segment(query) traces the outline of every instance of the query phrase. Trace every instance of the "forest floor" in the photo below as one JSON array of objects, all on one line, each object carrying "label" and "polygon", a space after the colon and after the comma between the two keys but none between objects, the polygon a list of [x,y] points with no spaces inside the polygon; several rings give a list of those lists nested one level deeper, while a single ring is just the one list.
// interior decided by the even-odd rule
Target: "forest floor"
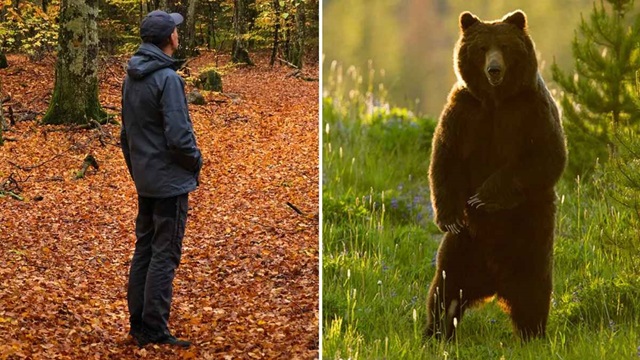
[{"label": "forest floor", "polygon": [[[8,55],[9,68],[1,70],[2,96],[12,96],[4,106],[6,118],[10,105],[16,122],[3,136],[8,139],[0,150],[0,179],[5,195],[0,201],[0,359],[102,359],[106,358],[201,359],[272,358],[303,359],[318,358],[318,82],[295,78],[287,66],[269,66],[266,59],[258,59],[255,67],[229,66],[227,57],[206,53],[189,63],[191,77],[205,67],[216,65],[223,71],[224,93],[203,92],[208,104],[189,108],[204,162],[199,189],[192,193],[181,265],[176,273],[170,328],[174,335],[191,340],[195,345],[185,351],[153,344],[139,349],[129,336],[126,290],[129,266],[135,242],[134,222],[137,211],[136,192],[119,148],[119,125],[106,125],[99,129],[80,129],[69,126],[41,126],[37,122],[46,111],[53,87],[55,59],[33,62],[20,55]],[[119,122],[121,85],[127,57],[116,57],[101,60],[100,102]],[[100,169],[89,169],[84,179],[75,178],[87,153],[94,155]],[[307,65],[303,75],[317,79],[318,63]],[[292,203],[305,214],[299,214],[286,204]],[[12,189],[23,201],[7,194]],[[194,88],[187,80],[187,92]]]}]

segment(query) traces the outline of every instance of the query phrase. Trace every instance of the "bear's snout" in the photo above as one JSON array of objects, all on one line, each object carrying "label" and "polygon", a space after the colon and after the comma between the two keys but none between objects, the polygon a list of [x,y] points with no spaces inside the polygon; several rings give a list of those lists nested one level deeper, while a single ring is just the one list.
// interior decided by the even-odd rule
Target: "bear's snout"
[{"label": "bear's snout", "polygon": [[485,62],[485,73],[489,82],[492,86],[496,86],[500,84],[504,77],[505,68],[503,59],[502,52],[496,49],[492,49],[487,52]]}]

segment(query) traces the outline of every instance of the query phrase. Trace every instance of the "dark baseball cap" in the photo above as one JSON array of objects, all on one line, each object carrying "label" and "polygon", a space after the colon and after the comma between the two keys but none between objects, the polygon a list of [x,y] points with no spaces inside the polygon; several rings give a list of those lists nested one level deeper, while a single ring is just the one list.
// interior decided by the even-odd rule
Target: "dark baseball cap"
[{"label": "dark baseball cap", "polygon": [[140,35],[143,41],[146,42],[156,44],[160,44],[171,35],[177,25],[181,24],[183,21],[183,16],[177,13],[170,13],[170,14],[160,10],[155,10],[146,15],[146,17],[142,20],[140,28]]}]

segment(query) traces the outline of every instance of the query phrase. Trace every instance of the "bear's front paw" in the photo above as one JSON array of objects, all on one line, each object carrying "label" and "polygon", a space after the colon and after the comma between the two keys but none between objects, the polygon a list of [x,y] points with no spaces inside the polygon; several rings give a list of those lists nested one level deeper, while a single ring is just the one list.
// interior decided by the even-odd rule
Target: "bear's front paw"
[{"label": "bear's front paw", "polygon": [[451,223],[440,223],[438,224],[440,229],[444,232],[449,232],[453,234],[457,234],[461,233],[463,229],[466,225],[465,224],[462,220],[455,220],[455,222]]},{"label": "bear's front paw", "polygon": [[480,196],[479,194],[475,194],[470,198],[468,199],[467,204],[468,204],[474,208],[478,209],[486,205],[486,204],[482,199],[481,201]]},{"label": "bear's front paw", "polygon": [[468,199],[467,204],[476,209],[481,209],[488,212],[494,212],[498,210],[505,209],[509,209],[514,207],[519,203],[516,201],[509,202],[503,199],[500,201],[495,201],[487,200],[482,196],[478,193]]}]

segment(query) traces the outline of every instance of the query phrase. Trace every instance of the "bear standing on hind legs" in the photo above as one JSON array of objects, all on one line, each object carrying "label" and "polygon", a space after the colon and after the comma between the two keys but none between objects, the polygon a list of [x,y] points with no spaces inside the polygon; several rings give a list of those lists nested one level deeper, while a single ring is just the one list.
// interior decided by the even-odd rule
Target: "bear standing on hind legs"
[{"label": "bear standing on hind legs", "polygon": [[554,186],[564,170],[567,155],[564,135],[557,108],[538,71],[534,45],[528,34],[525,14],[518,10],[495,22],[483,22],[469,12],[461,13],[460,20],[461,35],[454,52],[454,66],[458,80],[452,89],[434,134],[430,173],[430,183],[436,223],[445,235],[438,251],[436,272],[429,291],[427,335],[450,338],[454,335],[454,317],[459,323],[465,310],[495,295],[510,316],[516,330],[523,339],[545,336],[552,286],[552,254],[554,231],[555,197]]}]

